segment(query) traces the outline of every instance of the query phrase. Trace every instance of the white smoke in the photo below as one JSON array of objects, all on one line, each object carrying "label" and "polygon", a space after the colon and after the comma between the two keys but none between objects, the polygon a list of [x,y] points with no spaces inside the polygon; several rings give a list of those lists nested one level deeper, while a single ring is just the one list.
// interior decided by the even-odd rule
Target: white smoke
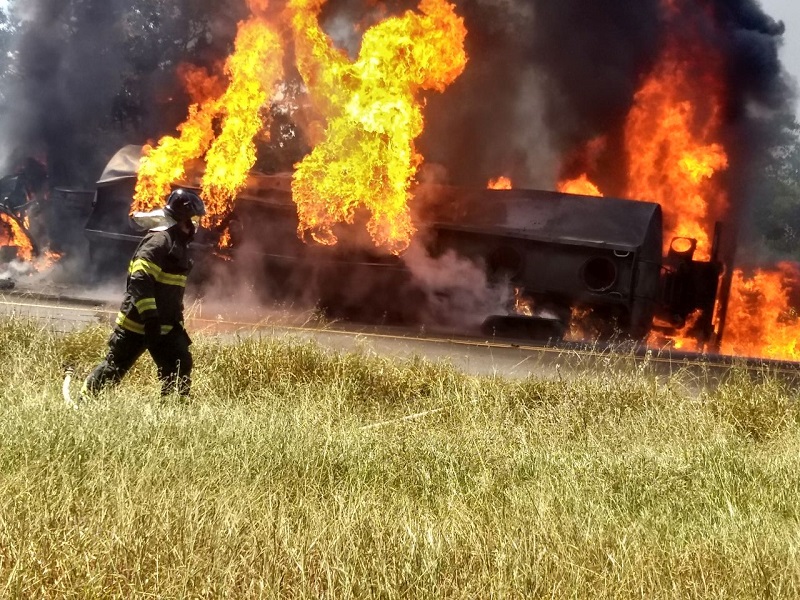
[{"label": "white smoke", "polygon": [[461,256],[450,250],[440,256],[432,257],[422,243],[415,240],[401,258],[410,272],[416,285],[425,293],[426,298],[424,322],[447,329],[478,329],[487,317],[498,314],[506,314],[510,295],[508,283],[491,283],[487,277],[485,267]]},{"label": "white smoke", "polygon": [[14,281],[23,276],[29,275],[32,271],[32,267],[30,263],[16,259],[4,264],[0,264],[0,280],[9,280]]}]

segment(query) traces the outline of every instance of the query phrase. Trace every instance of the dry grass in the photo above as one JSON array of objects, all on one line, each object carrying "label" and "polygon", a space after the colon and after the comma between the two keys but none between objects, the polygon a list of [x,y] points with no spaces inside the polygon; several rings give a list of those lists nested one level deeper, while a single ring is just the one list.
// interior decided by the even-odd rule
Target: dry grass
[{"label": "dry grass", "polygon": [[[61,363],[74,361],[88,368],[101,354],[107,331],[99,328],[58,337],[29,323],[0,321],[0,597],[319,598],[795,598],[800,596],[800,416],[796,391],[770,378],[757,384],[735,370],[717,390],[691,396],[678,378],[660,381],[643,369],[627,372],[612,370],[570,382],[467,377],[449,367],[418,360],[403,362],[361,354],[334,355],[306,342],[245,340],[227,345],[211,338],[196,340],[196,395],[191,405],[159,404],[151,365],[144,360],[118,388],[78,411],[67,410],[60,397]],[[369,424],[447,406],[426,418],[369,429]]]}]

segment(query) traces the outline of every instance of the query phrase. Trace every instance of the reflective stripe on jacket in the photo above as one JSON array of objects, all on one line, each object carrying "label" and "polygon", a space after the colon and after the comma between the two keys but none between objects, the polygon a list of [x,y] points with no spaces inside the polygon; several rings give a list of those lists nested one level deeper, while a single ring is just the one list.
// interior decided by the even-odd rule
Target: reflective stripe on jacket
[{"label": "reflective stripe on jacket", "polygon": [[159,322],[162,334],[167,333],[183,322],[183,302],[188,273],[192,266],[188,249],[188,237],[179,230],[177,226],[164,231],[151,231],[147,233],[138,246],[129,264],[126,291],[116,321],[117,326],[135,333],[144,334],[145,322],[154,318]]}]

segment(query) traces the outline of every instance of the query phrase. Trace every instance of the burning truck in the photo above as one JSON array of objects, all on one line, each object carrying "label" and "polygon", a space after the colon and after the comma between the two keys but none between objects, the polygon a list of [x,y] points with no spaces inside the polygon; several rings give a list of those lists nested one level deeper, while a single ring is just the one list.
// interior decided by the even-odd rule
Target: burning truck
[{"label": "burning truck", "polygon": [[[722,134],[727,99],[726,59],[720,50],[732,17],[709,0],[660,1],[661,45],[640,77],[625,120],[577,146],[564,162],[557,191],[463,187],[419,182],[423,158],[414,142],[426,128],[422,112],[429,98],[446,91],[467,69],[467,29],[455,6],[443,0],[422,0],[414,10],[380,20],[360,33],[357,55],[342,50],[321,26],[322,1],[290,0],[277,25],[264,0],[249,0],[250,17],[240,22],[233,50],[220,75],[186,67],[181,73],[192,104],[177,132],[143,148],[123,149],[103,175],[87,230],[96,263],[110,256],[109,244],[127,256],[137,238],[127,219],[130,212],[155,209],[178,181],[197,188],[209,206],[205,255],[250,265],[254,286],[320,304],[336,316],[440,325],[482,325],[485,333],[561,339],[601,339],[623,334],[655,346],[790,358],[798,358],[791,315],[782,292],[781,349],[763,352],[771,343],[747,319],[759,305],[746,276],[734,267],[738,214],[723,176],[731,161]],[[290,174],[260,176],[251,172],[256,160],[255,137],[269,129],[262,108],[280,97],[286,47],[291,46],[294,65],[308,91],[304,126],[311,148]],[[611,164],[614,177],[602,175]],[[743,323],[752,331],[740,337]],[[737,344],[725,346],[730,333]]]},{"label": "burning truck", "polygon": [[[480,189],[424,184],[413,189],[418,211],[414,220],[426,256],[433,262],[450,255],[481,272],[487,284],[500,291],[494,314],[483,314],[482,330],[491,335],[564,340],[583,320],[594,324],[593,338],[618,335],[644,340],[655,328],[667,337],[689,331],[710,350],[718,350],[719,334],[713,318],[724,270],[717,243],[709,261],[694,260],[697,239],[673,238],[668,255],[662,259],[663,231],[661,207],[655,203],[535,190]],[[215,226],[202,230],[193,248],[198,266],[208,280],[221,269],[242,270],[236,263],[249,265],[247,273],[271,298],[305,299],[323,306],[330,314],[352,319],[432,326],[431,293],[446,305],[446,295],[459,293],[450,286],[431,286],[416,278],[414,265],[400,255],[379,251],[357,238],[344,241],[355,224],[334,231],[344,242],[330,246],[306,243],[296,234],[299,222],[291,191],[292,176],[250,174],[230,213]],[[86,228],[92,263],[100,273],[120,273],[143,234],[129,216],[142,157],[142,147],[126,146],[113,157],[101,177]],[[180,184],[200,189],[201,175]]]},{"label": "burning truck", "polygon": [[65,254],[78,255],[84,253],[86,244],[83,228],[91,210],[92,191],[60,187],[50,188],[47,184],[47,172],[44,164],[29,156],[9,175],[0,178],[0,277],[3,289],[12,289],[15,284],[14,277],[47,270]]},{"label": "burning truck", "polygon": [[7,263],[17,258],[29,260],[39,252],[29,229],[30,213],[39,207],[46,180],[46,168],[35,159],[29,158],[13,174],[0,178],[0,263]]}]

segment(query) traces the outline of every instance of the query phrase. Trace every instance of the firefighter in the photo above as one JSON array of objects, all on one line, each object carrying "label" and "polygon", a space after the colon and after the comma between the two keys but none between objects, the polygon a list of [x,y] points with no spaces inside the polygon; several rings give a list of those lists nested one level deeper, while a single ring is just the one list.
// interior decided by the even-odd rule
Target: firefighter
[{"label": "firefighter", "polygon": [[206,213],[204,203],[195,192],[185,189],[177,189],[169,195],[164,208],[150,213],[134,213],[134,220],[150,228],[133,254],[129,265],[126,290],[116,322],[108,343],[109,349],[105,358],[87,378],[81,391],[81,398],[85,400],[94,396],[107,384],[117,384],[145,351],[149,352],[157,367],[163,397],[177,392],[182,399],[188,398],[191,383],[192,357],[189,348],[191,341],[183,325],[183,301],[187,278],[192,266],[188,247],[196,232],[198,219]]}]

